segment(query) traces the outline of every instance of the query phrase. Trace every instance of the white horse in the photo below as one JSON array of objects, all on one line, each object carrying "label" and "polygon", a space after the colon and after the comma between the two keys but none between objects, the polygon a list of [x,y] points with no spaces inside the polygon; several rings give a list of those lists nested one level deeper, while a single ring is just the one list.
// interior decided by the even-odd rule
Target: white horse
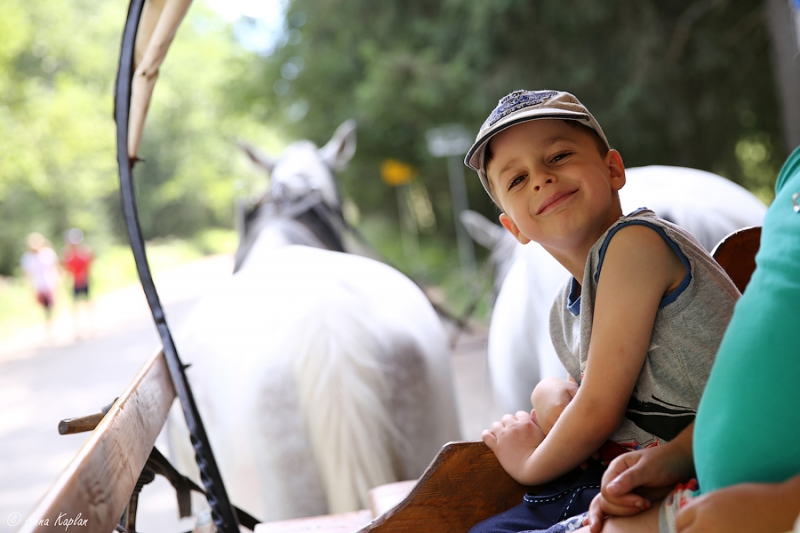
[{"label": "white horse", "polygon": [[[530,409],[530,395],[537,382],[546,377],[566,378],[566,372],[555,353],[549,334],[549,315],[552,302],[569,277],[567,271],[537,243],[521,245],[505,230],[473,213],[462,218],[475,240],[493,250],[492,259],[498,262],[497,274],[503,278],[495,282],[500,287],[491,318],[488,345],[488,358],[493,389],[498,406],[505,412]],[[660,216],[685,228],[709,251],[725,236],[739,228],[761,224],[766,210],[765,205],[745,189],[728,180],[708,172],[680,167],[649,166],[626,170],[627,183],[619,192],[624,213],[630,212],[639,207],[648,207]]]},{"label": "white horse", "polygon": [[[326,212],[338,213],[338,198],[330,169],[341,168],[354,151],[352,125],[344,124],[327,146],[319,150],[307,141],[293,144],[275,164],[250,148],[250,156],[273,172],[270,192],[258,211],[249,213],[242,248],[237,254],[238,270],[222,289],[200,301],[175,341],[185,362],[191,364],[188,375],[231,501],[265,521],[356,510],[367,507],[366,492],[375,485],[419,477],[444,443],[461,438],[446,333],[437,315],[420,289],[401,273],[384,264],[360,256],[293,244],[299,238],[312,243],[319,232],[283,215],[297,215],[317,200],[325,204],[313,218],[319,222]],[[188,438],[170,433],[180,469],[196,473]],[[172,430],[180,425],[180,416],[171,416]]]}]

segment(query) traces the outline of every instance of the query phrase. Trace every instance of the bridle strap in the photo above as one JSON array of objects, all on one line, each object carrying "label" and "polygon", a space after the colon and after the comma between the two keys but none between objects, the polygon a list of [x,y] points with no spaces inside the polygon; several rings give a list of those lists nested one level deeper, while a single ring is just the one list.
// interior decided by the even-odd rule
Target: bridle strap
[{"label": "bridle strap", "polygon": [[175,346],[153,281],[146,254],[138,218],[132,171],[133,161],[128,156],[128,130],[134,57],[134,49],[139,22],[145,0],[131,0],[123,36],[115,89],[115,106],[114,115],[117,127],[117,156],[119,168],[122,209],[139,277],[163,345],[163,351],[173,384],[185,415],[201,476],[212,512],[213,520],[219,532],[228,533],[238,533],[238,520],[227,494],[184,370]]}]

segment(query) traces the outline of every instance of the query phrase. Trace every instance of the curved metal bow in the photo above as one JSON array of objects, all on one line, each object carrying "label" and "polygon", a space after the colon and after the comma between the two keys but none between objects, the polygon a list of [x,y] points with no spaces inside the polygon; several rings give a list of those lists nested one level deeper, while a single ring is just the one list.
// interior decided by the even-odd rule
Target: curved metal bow
[{"label": "curved metal bow", "polygon": [[119,168],[122,208],[138,273],[163,345],[164,355],[189,428],[202,480],[206,490],[214,522],[220,532],[239,533],[237,517],[226,492],[201,419],[169,329],[150,271],[138,218],[132,171],[151,94],[161,65],[177,28],[192,0],[131,0],[123,37],[115,90],[115,119],[117,126],[117,155]]}]

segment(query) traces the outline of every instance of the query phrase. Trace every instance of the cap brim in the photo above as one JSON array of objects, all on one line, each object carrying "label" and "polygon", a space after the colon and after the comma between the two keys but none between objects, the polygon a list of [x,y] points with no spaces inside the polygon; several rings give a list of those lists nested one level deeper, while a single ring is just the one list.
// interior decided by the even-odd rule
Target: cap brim
[{"label": "cap brim", "polygon": [[475,142],[466,154],[464,162],[468,166],[476,171],[480,172],[482,167],[481,156],[486,145],[491,138],[498,133],[515,125],[533,120],[546,119],[559,119],[576,120],[584,123],[592,129],[590,116],[586,113],[542,107],[514,113],[498,121],[479,135]]}]

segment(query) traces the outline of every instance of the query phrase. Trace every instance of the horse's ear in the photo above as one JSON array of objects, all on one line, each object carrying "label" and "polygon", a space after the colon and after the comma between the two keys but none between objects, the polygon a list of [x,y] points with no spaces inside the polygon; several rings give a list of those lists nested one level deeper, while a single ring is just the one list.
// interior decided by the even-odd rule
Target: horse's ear
[{"label": "horse's ear", "polygon": [[459,219],[473,240],[489,250],[493,250],[500,242],[508,236],[506,230],[499,225],[494,223],[479,213],[471,210],[464,210],[459,215]]},{"label": "horse's ear", "polygon": [[239,148],[242,149],[252,162],[270,175],[276,163],[272,158],[250,144],[241,140],[237,140],[236,143]]},{"label": "horse's ear", "polygon": [[332,138],[326,145],[319,149],[319,154],[322,160],[331,168],[337,171],[342,170],[353,156],[356,148],[356,139],[355,135],[356,123],[354,119],[348,119],[337,128]]}]

